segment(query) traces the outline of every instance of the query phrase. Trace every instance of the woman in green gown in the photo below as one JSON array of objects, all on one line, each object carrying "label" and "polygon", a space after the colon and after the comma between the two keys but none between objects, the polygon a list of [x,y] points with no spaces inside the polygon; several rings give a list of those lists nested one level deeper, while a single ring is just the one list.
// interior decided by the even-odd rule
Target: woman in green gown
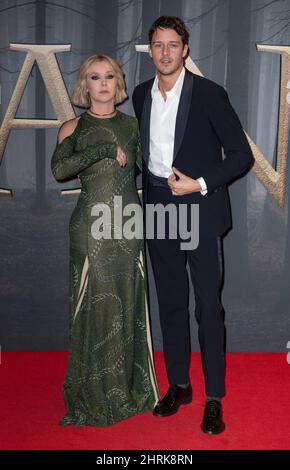
[{"label": "woman in green gown", "polygon": [[[122,231],[127,218],[121,213],[115,221],[114,212],[117,197],[119,205],[136,204],[140,207],[135,178],[136,165],[141,169],[139,133],[136,119],[117,110],[115,106],[126,98],[124,78],[121,68],[112,58],[102,55],[96,55],[87,59],[80,68],[72,96],[73,103],[88,109],[81,116],[64,123],[60,129],[51,164],[53,175],[59,181],[78,176],[81,183],[81,192],[70,221],[70,337],[69,356],[63,390],[66,414],[60,422],[61,425],[91,426],[108,426],[133,415],[151,410],[159,398],[154,370],[146,292],[147,288],[144,258],[144,240],[139,237],[126,237]],[[96,219],[94,209],[102,204],[110,208],[112,216],[109,223],[100,224],[98,236],[91,230]],[[100,236],[101,232],[108,234],[108,224],[112,237]],[[143,227],[142,213],[136,225]]]}]

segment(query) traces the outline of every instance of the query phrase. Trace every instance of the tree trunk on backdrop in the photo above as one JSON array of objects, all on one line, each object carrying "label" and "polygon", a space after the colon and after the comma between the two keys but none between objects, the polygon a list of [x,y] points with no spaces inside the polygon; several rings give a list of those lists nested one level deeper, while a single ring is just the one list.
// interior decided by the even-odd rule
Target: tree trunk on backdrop
[{"label": "tree trunk on backdrop", "polygon": [[[35,170],[36,184],[35,207],[37,209],[42,210],[47,207],[46,190],[46,164],[45,160],[46,156],[46,131],[44,127],[43,129],[35,129],[35,164],[36,172]],[[36,0],[35,5],[35,44],[46,44],[46,18],[45,14],[46,4],[45,0]],[[36,77],[35,96],[35,116],[39,119],[44,119],[46,114],[45,92],[46,92],[44,83],[38,66],[35,64],[33,69]]]},{"label": "tree trunk on backdrop", "polygon": [[[242,125],[247,129],[248,82],[249,66],[250,29],[251,13],[251,0],[245,0],[242,2],[229,2],[228,57],[228,65],[226,87],[232,104],[240,118]],[[226,271],[227,285],[231,294],[236,294],[243,295],[243,291],[248,291],[251,285],[249,274],[248,239],[247,214],[247,196],[248,186],[246,178],[242,178],[234,183],[230,188],[233,222],[233,230],[227,237],[225,241],[225,252],[231,256],[226,256]]]}]

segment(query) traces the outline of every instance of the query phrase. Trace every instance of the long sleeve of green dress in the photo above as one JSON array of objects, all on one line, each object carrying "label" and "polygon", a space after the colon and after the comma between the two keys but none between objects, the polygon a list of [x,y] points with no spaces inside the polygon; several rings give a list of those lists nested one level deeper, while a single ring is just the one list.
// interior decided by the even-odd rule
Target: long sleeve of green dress
[{"label": "long sleeve of green dress", "polygon": [[80,150],[75,150],[75,140],[72,133],[72,135],[65,138],[62,142],[57,144],[52,157],[51,164],[52,172],[56,180],[61,181],[78,175],[82,171],[99,161],[105,158],[116,158],[117,152],[117,142],[100,141],[89,145],[85,148]]}]

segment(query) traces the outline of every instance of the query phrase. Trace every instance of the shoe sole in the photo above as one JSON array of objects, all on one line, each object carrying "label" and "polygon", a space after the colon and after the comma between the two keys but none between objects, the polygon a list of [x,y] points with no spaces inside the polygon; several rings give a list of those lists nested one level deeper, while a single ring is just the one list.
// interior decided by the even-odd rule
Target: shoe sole
[{"label": "shoe sole", "polygon": [[206,430],[201,423],[201,431],[205,434],[212,435],[216,435],[221,433],[224,432],[225,428],[225,425],[224,422],[220,430],[216,432]]},{"label": "shoe sole", "polygon": [[181,402],[176,409],[172,410],[172,411],[165,414],[159,414],[157,411],[156,413],[153,409],[153,415],[159,417],[167,417],[177,413],[179,409],[180,406],[190,404],[192,401],[192,397]]}]

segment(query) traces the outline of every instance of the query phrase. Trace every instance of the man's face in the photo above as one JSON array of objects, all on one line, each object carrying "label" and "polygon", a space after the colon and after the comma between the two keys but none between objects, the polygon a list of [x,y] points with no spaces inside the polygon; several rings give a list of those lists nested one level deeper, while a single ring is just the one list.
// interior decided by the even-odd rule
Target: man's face
[{"label": "man's face", "polygon": [[183,45],[182,38],[172,29],[164,29],[158,28],[153,35],[151,44],[149,47],[149,54],[158,72],[162,75],[166,75],[168,76],[173,74],[183,67],[183,58],[187,55],[188,49],[188,45]]}]

